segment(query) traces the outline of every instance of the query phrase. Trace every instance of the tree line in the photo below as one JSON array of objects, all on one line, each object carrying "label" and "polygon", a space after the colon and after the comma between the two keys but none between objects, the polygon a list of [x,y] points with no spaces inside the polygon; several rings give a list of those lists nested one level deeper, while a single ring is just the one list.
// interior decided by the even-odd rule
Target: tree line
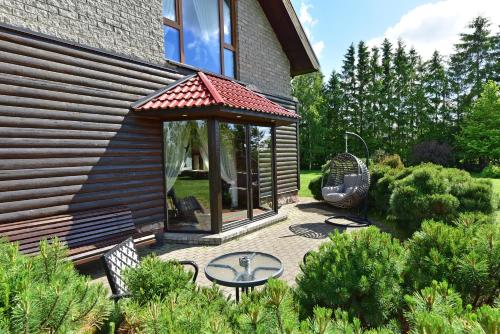
[{"label": "tree line", "polygon": [[[397,153],[405,160],[410,159],[412,148],[417,144],[427,141],[435,141],[448,144],[457,156],[457,160],[477,160],[478,157],[469,157],[463,154],[457,144],[464,122],[487,81],[491,80],[498,84],[500,80],[500,33],[492,33],[490,20],[477,16],[467,27],[468,31],[460,34],[459,42],[454,45],[454,52],[446,57],[435,51],[429,60],[424,60],[414,48],[408,48],[403,39],[394,44],[385,39],[380,46],[370,47],[363,41],[351,45],[345,54],[341,72],[332,71],[326,83],[322,73],[318,72],[297,77],[292,80],[293,94],[299,99],[302,118],[300,124],[301,167],[311,169],[320,167],[331,155],[344,150],[343,134],[346,130],[356,132],[366,140],[372,152],[379,149],[389,153]],[[358,148],[354,147],[354,151],[359,153]]]}]

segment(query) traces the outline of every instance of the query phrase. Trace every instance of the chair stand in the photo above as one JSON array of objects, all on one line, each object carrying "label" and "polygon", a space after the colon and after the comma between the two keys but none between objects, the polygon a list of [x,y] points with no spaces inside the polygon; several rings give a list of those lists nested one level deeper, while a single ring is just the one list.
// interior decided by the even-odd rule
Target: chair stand
[{"label": "chair stand", "polygon": [[[357,216],[351,215],[340,214],[338,215],[334,215],[325,219],[325,223],[336,226],[341,227],[348,227],[352,228],[365,227],[371,225],[372,225],[372,223],[370,219],[366,217]],[[356,223],[355,225],[345,224],[335,222],[336,219],[342,219],[350,221]]]}]

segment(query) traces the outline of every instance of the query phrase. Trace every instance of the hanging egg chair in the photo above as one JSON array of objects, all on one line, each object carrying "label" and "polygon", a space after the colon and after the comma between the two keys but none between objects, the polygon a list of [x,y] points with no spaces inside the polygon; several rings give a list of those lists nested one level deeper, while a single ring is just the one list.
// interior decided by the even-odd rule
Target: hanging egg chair
[{"label": "hanging egg chair", "polygon": [[357,137],[364,143],[366,152],[366,161],[368,162],[369,153],[366,144],[362,138],[355,133],[346,132],[345,136],[346,144],[346,152],[338,154],[330,161],[328,173],[323,176],[321,190],[322,188],[322,196],[325,202],[337,208],[348,209],[356,208],[363,204],[364,213],[362,217],[347,215],[336,215],[328,218],[324,221],[331,224],[345,226],[345,224],[336,223],[335,219],[346,219],[361,224],[366,225],[370,224],[367,215],[368,202],[367,198],[370,185],[370,175],[368,167],[361,159],[348,152],[347,139],[349,135]]}]

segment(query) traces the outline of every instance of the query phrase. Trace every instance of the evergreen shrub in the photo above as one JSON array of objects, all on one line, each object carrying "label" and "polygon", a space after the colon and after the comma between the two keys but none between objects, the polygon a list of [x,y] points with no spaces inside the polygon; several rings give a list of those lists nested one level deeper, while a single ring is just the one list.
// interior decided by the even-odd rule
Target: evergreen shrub
[{"label": "evergreen shrub", "polygon": [[296,295],[302,316],[310,315],[315,306],[334,308],[339,307],[348,312],[350,316],[359,318],[364,326],[378,326],[384,324],[396,313],[402,299],[402,275],[404,264],[405,250],[397,240],[373,227],[349,233],[341,233],[337,231],[330,236],[331,240],[322,244],[317,252],[313,252],[307,258],[306,263],[301,265],[302,272],[297,278],[297,286]]},{"label": "evergreen shrub", "polygon": [[383,157],[379,163],[380,165],[387,166],[394,169],[399,169],[404,168],[404,165],[402,161],[400,156],[397,154],[393,154],[391,155],[387,155],[384,157]]},{"label": "evergreen shrub", "polygon": [[140,263],[136,268],[130,268],[125,270],[123,275],[129,291],[133,299],[140,304],[145,304],[156,297],[162,299],[172,292],[187,289],[193,289],[194,285],[191,283],[192,273],[184,270],[182,266],[174,261],[164,261],[154,255],[150,255],[143,258]]},{"label": "evergreen shrub", "polygon": [[474,311],[470,306],[463,307],[461,296],[448,286],[447,282],[440,283],[433,281],[431,285],[410,296],[404,296],[408,309],[405,313],[405,318],[411,333],[441,334],[470,333],[496,333],[500,324],[500,308],[495,308],[488,305],[483,306]]},{"label": "evergreen shrub", "polygon": [[431,284],[433,280],[446,281],[458,292],[466,303],[476,307],[486,303],[491,305],[500,292],[500,224],[487,224],[461,225],[454,227],[443,223],[432,221],[424,221],[421,231],[415,232],[412,238],[407,241],[408,254],[407,271],[405,275],[406,286],[409,291],[419,290]]},{"label": "evergreen shrub", "polygon": [[412,168],[411,173],[405,177],[394,182],[389,202],[390,212],[402,226],[411,230],[417,230],[424,219],[433,219],[450,222],[457,218],[460,212],[480,212],[489,215],[493,210],[493,194],[491,181],[472,178],[469,173],[461,170],[429,164],[423,164]]},{"label": "evergreen shrub", "polygon": [[60,242],[56,240],[50,245],[45,241],[41,242],[39,255],[33,256],[25,256],[20,253],[16,244],[7,243],[0,240],[0,333],[92,333],[101,328],[111,312],[112,304],[107,297],[107,290],[103,285],[90,283],[88,278],[80,275],[74,268],[71,262],[65,259],[66,250]]},{"label": "evergreen shrub", "polygon": [[490,163],[482,170],[481,175],[482,177],[491,178],[500,178],[500,166],[493,163]]}]

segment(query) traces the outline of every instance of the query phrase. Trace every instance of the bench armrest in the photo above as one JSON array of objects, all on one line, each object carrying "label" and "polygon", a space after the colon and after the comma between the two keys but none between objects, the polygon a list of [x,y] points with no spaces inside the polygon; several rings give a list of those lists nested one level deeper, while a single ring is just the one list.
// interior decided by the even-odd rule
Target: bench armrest
[{"label": "bench armrest", "polygon": [[192,266],[194,269],[193,282],[195,282],[197,278],[199,270],[199,268],[197,264],[193,261],[185,260],[181,261],[177,261],[180,263],[178,264]]}]

